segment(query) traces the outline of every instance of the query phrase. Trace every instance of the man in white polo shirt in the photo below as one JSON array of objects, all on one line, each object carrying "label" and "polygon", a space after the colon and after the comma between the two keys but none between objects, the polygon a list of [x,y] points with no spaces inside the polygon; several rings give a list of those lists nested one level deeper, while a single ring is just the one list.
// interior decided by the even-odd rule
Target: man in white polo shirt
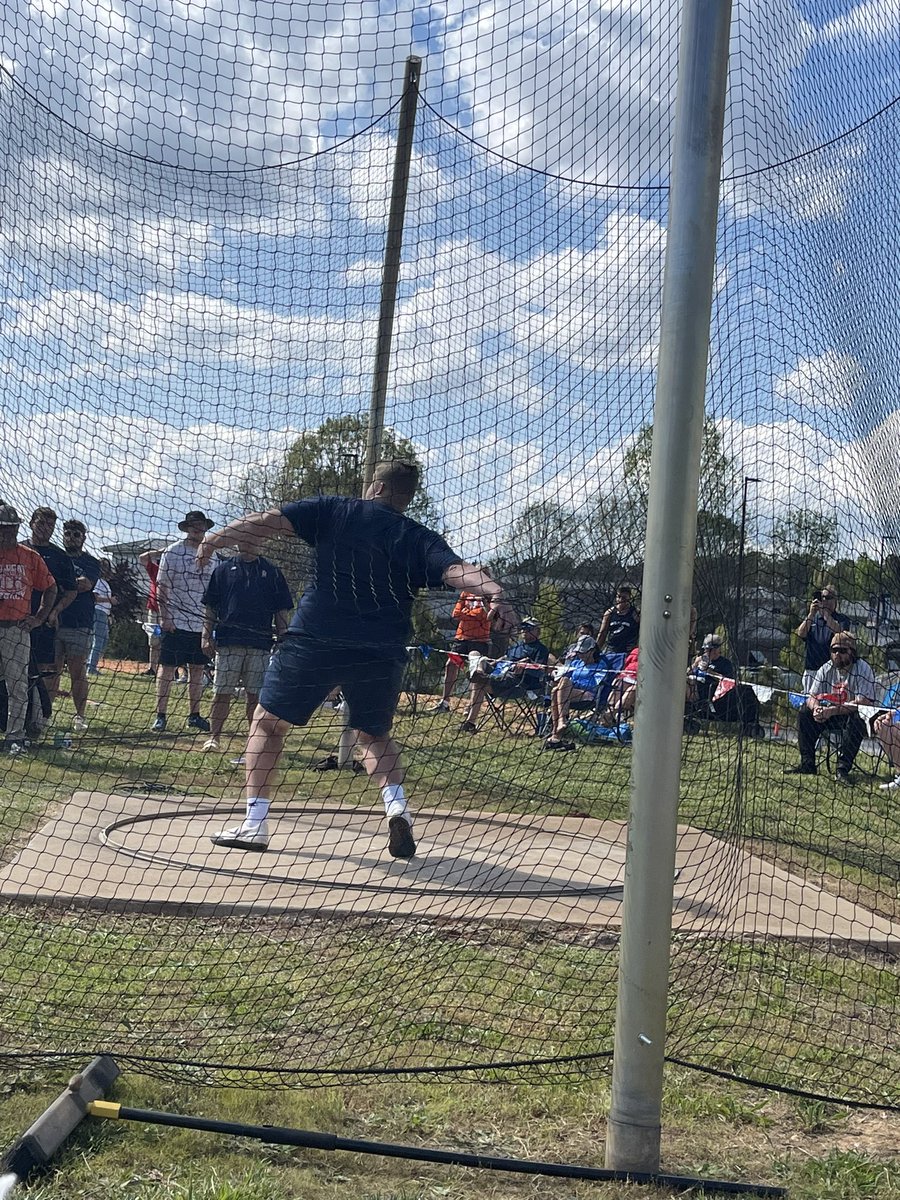
[{"label": "man in white polo shirt", "polygon": [[167,548],[161,558],[157,583],[160,624],[161,629],[160,666],[157,678],[157,716],[152,728],[155,733],[166,730],[168,699],[176,668],[182,666],[187,667],[190,708],[187,724],[190,729],[207,733],[210,728],[209,722],[200,715],[199,708],[203,685],[203,673],[209,662],[201,647],[201,638],[204,622],[203,596],[212,574],[213,563],[199,568],[196,551],[205,534],[215,524],[202,511],[192,509],[177,526],[186,536]]}]

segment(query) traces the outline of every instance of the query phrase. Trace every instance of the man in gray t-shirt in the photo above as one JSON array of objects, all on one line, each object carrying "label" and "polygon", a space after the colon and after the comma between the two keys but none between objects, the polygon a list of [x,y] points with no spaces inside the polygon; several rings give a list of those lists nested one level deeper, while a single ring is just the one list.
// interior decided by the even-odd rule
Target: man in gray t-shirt
[{"label": "man in gray t-shirt", "polygon": [[830,661],[819,668],[813,680],[808,699],[799,714],[798,731],[800,764],[788,770],[789,774],[816,774],[815,752],[819,737],[834,731],[839,737],[838,762],[836,773],[837,783],[851,786],[850,772],[866,732],[865,724],[859,714],[859,706],[874,704],[875,680],[871,665],[858,658],[856,639],[850,632],[842,631],[832,637],[830,648]]}]

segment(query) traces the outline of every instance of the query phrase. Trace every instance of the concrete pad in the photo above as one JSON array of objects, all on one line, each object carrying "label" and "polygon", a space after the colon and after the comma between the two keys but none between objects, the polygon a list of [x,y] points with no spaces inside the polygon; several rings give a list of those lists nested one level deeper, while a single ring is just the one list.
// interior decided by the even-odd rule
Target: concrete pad
[{"label": "concrete pad", "polygon": [[[269,849],[261,854],[213,847],[208,836],[241,819],[244,806],[210,803],[187,796],[167,799],[79,791],[0,873],[0,899],[85,906],[101,910],[219,915],[309,913],[554,923],[613,933],[619,931],[626,834],[625,822],[556,816],[428,811],[416,813],[417,856],[408,862],[389,858],[384,817],[371,809],[346,806],[273,808]],[[695,829],[680,827],[673,921],[677,931],[721,936],[752,935],[808,939],[837,939],[900,949],[900,926]]]}]

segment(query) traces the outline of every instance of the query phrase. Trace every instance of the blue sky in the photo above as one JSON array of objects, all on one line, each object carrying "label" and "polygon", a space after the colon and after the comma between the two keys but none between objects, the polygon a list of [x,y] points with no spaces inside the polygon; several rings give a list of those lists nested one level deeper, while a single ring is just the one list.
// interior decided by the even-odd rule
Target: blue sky
[{"label": "blue sky", "polygon": [[[14,0],[2,13],[0,119],[4,142],[0,283],[4,491],[24,508],[41,501],[88,520],[97,541],[167,530],[195,504],[224,520],[237,482],[258,461],[275,460],[296,434],[330,415],[367,409],[398,96],[405,55],[414,50],[425,59],[387,418],[419,446],[452,539],[473,558],[491,553],[522,503],[552,497],[581,506],[617,486],[629,440],[652,413],[679,6],[662,1],[313,4],[235,0],[147,5],[118,0]],[[741,472],[760,478],[753,527],[762,538],[773,515],[810,502],[841,515],[847,543],[876,545],[884,515],[897,514],[899,424],[893,366],[899,261],[891,239],[897,226],[896,110],[816,154],[815,147],[844,133],[900,95],[900,0],[871,4],[738,0],[735,10],[709,407]]]}]

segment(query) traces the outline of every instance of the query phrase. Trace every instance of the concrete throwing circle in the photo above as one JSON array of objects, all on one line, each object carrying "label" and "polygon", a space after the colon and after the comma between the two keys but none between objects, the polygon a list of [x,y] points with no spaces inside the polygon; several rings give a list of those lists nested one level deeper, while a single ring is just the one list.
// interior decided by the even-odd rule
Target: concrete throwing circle
[{"label": "concrete throwing circle", "polygon": [[165,867],[267,883],[348,891],[491,897],[504,897],[619,896],[623,887],[624,847],[596,837],[542,825],[537,817],[431,812],[418,812],[413,820],[418,853],[412,860],[395,860],[388,856],[386,821],[370,810],[332,807],[273,809],[270,818],[270,844],[264,853],[213,847],[209,836],[240,819],[243,813],[232,808],[204,807],[186,811],[184,807],[124,818],[104,827],[100,840],[117,854]]}]

